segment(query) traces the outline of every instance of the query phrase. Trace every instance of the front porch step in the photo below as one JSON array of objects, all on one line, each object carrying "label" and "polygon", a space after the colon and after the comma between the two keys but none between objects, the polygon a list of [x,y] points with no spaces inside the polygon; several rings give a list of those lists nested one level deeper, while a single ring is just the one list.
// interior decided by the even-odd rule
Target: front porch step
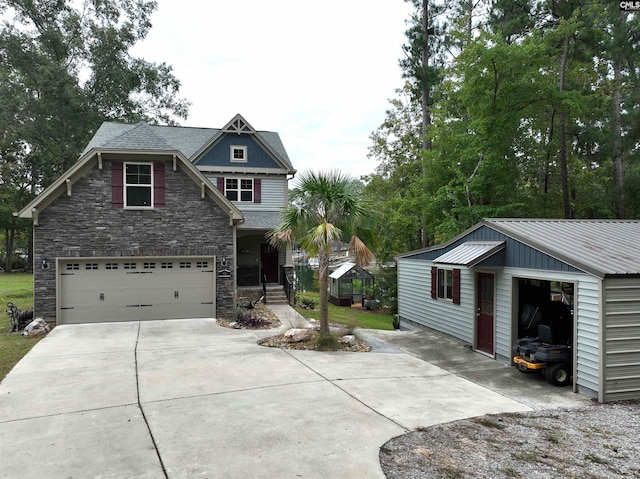
[{"label": "front porch step", "polygon": [[[267,285],[266,292],[266,304],[289,304],[287,298],[283,285]],[[263,294],[263,290],[261,286],[257,286],[255,287],[239,287],[237,293],[239,303],[242,298],[248,298],[252,301],[257,301]]]}]

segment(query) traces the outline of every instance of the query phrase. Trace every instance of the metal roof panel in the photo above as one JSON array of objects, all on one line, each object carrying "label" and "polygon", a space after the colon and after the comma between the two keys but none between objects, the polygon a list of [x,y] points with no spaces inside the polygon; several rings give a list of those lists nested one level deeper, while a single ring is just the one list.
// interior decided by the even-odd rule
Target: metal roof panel
[{"label": "metal roof panel", "polygon": [[534,219],[488,219],[483,223],[490,227],[558,259],[597,276],[628,274],[640,274],[640,220],[600,220],[596,219],[574,220]]},{"label": "metal roof panel", "polygon": [[501,250],[505,247],[505,241],[475,241],[471,242],[466,242],[461,245],[434,259],[434,263],[449,264],[460,265],[470,267],[486,259]]}]

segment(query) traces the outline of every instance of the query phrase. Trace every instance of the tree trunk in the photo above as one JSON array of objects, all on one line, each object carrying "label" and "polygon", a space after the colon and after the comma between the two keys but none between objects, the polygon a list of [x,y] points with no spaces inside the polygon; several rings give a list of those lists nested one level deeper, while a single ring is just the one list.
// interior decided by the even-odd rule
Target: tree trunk
[{"label": "tree trunk", "polygon": [[319,290],[320,304],[320,328],[319,332],[321,337],[328,337],[330,334],[329,326],[328,303],[328,287],[329,265],[329,254],[321,250],[318,255],[319,265]]},{"label": "tree trunk", "polygon": [[5,273],[12,273],[13,267],[13,255],[15,236],[15,222],[14,220],[11,228],[5,228],[6,247],[5,266]]},{"label": "tree trunk", "polygon": [[[574,215],[571,207],[569,185],[568,177],[566,127],[566,120],[565,116],[564,105],[561,105],[558,117],[559,121],[559,154],[560,172],[563,201],[564,218],[572,218]],[[563,44],[563,49],[561,57],[560,73],[559,90],[561,99],[565,87],[566,75],[570,42],[570,38],[567,34],[564,39]]]},{"label": "tree trunk", "polygon": [[621,119],[621,87],[622,79],[620,63],[617,58],[613,61],[614,79],[614,83],[612,95],[613,104],[612,119],[612,145],[613,153],[614,183],[614,192],[615,212],[617,219],[625,219],[626,215],[624,191],[624,176],[622,146]]},{"label": "tree trunk", "polygon": [[423,0],[422,23],[424,42],[422,52],[422,67],[423,71],[422,88],[422,146],[423,150],[431,150],[432,147],[430,139],[428,137],[428,127],[431,123],[430,108],[429,104],[430,100],[429,61],[430,50],[429,47],[429,15],[428,4],[429,0]]},{"label": "tree trunk", "polygon": [[[423,0],[422,20],[423,40],[424,42],[422,50],[422,93],[421,97],[422,119],[421,131],[422,139],[422,150],[427,151],[432,150],[432,143],[428,136],[429,133],[428,128],[431,122],[430,104],[429,55],[430,57],[429,40],[429,0]],[[421,218],[421,226],[419,234],[422,247],[427,247],[429,244],[428,228],[426,216],[423,214]],[[423,157],[422,170],[422,175],[426,177],[426,168]]]}]

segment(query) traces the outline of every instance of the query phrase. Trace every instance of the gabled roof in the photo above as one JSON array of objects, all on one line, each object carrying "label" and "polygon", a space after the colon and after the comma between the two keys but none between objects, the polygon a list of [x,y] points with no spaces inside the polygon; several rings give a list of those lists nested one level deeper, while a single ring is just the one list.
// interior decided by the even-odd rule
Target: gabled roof
[{"label": "gabled roof", "polygon": [[355,267],[355,263],[350,262],[346,262],[340,266],[328,276],[331,278],[334,279],[342,278],[341,277],[348,272],[354,267]]},{"label": "gabled roof", "polygon": [[352,262],[346,262],[341,265],[329,275],[329,278],[334,279],[339,279],[351,272],[354,271],[354,277],[361,278],[372,278],[373,280],[373,275],[362,268],[358,267]]},{"label": "gabled roof", "polygon": [[591,219],[577,220],[555,219],[496,219],[485,219],[485,220],[453,238],[447,243],[398,255],[397,258],[404,258],[422,253],[444,249],[463,239],[480,228],[487,227],[580,270],[602,278],[608,275],[640,275],[640,220],[605,220]]},{"label": "gabled roof", "polygon": [[226,134],[250,134],[269,151],[288,173],[293,174],[295,171],[277,132],[261,131],[255,130],[239,113],[221,129],[171,126],[149,125],[145,123],[129,124],[113,122],[106,122],[101,125],[81,155],[84,155],[93,149],[124,149],[133,151],[138,150],[177,150],[186,158],[193,162],[213,145],[220,138]]},{"label": "gabled roof", "polygon": [[[98,140],[91,149],[85,151],[78,161],[20,211],[16,215],[23,218],[32,218],[37,225],[37,213],[43,210],[65,191],[71,196],[72,185],[90,169],[96,165],[102,167],[102,154],[123,154],[134,155],[143,159],[148,158],[156,161],[161,160],[173,163],[174,167],[180,166],[193,181],[201,187],[203,194],[208,196],[229,215],[231,223],[235,224],[243,222],[244,217],[238,208],[221,193],[180,151],[168,144],[163,137],[158,135],[156,130],[144,123],[139,123],[135,125],[125,125],[129,128],[120,128],[119,124],[105,124],[93,138]],[[134,150],[131,145],[138,145]]]},{"label": "gabled roof", "polygon": [[575,220],[531,219],[487,219],[483,223],[496,230],[573,266],[600,277],[607,275],[640,274],[640,221],[630,220],[599,220],[595,219]]}]

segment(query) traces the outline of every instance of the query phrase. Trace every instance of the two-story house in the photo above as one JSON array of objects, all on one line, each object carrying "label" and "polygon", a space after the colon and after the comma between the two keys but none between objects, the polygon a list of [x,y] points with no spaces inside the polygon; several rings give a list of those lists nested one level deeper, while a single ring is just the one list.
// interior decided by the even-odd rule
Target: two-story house
[{"label": "two-story house", "polygon": [[265,234],[280,223],[280,210],[288,201],[288,181],[295,173],[278,134],[255,129],[238,114],[222,129],[175,127],[107,122],[100,127],[75,164],[20,212],[18,216],[32,219],[34,227],[34,307],[36,315],[56,324],[224,316],[235,307],[238,286],[258,286],[262,281],[278,284],[292,267],[291,250],[281,251],[269,245]]}]

